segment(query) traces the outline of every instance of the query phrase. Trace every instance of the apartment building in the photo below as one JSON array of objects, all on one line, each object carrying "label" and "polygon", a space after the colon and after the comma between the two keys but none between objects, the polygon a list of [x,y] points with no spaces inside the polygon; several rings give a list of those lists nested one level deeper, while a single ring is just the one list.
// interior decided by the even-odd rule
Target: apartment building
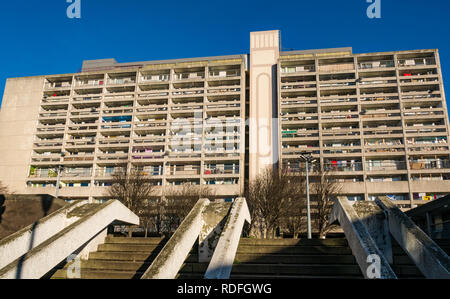
[{"label": "apartment building", "polygon": [[114,172],[134,168],[140,170],[153,181],[160,196],[166,189],[185,184],[208,185],[217,197],[226,199],[237,196],[243,191],[244,171],[245,122],[245,95],[246,55],[119,64],[114,60],[85,61],[81,73],[10,79],[7,83],[2,109],[2,155],[1,180],[18,193],[44,193],[55,194],[59,173],[61,189],[58,195],[68,198],[103,200]]},{"label": "apartment building", "polygon": [[370,200],[379,194],[388,195],[401,206],[408,207],[450,193],[450,157],[448,116],[438,50],[420,50],[356,54],[349,48],[281,52],[279,30],[250,33],[250,54],[172,60],[119,63],[112,59],[85,61],[80,73],[7,79],[0,116],[0,180],[18,193],[55,193],[59,171],[61,180],[60,197],[104,200],[106,189],[111,183],[111,175],[118,170],[136,168],[142,170],[154,182],[160,195],[170,188],[185,184],[206,185],[213,189],[218,198],[233,198],[244,190],[246,182],[256,176],[268,165],[283,166],[295,175],[303,175],[299,154],[310,153],[317,159],[312,168],[321,166],[343,185],[342,194],[353,200]]},{"label": "apartment building", "polygon": [[351,48],[315,51],[297,51],[281,53],[278,65],[278,105],[280,113],[279,127],[281,132],[280,142],[281,164],[295,172],[299,171],[298,157],[301,152],[310,152],[324,168],[338,181],[343,183],[343,193],[355,200],[372,200],[378,195],[388,195],[401,206],[408,207],[450,193],[450,172],[448,134],[448,116],[438,52],[437,50],[427,50],[358,54],[353,54]]}]

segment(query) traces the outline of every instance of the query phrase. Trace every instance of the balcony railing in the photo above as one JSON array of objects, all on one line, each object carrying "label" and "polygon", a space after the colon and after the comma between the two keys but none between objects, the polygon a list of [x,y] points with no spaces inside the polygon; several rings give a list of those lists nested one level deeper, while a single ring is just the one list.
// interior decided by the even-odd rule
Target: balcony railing
[{"label": "balcony railing", "polygon": [[136,79],[133,77],[132,79],[131,77],[129,78],[111,79],[108,80],[108,85],[119,85],[128,84],[132,84],[136,83]]},{"label": "balcony railing", "polygon": [[46,82],[45,84],[45,88],[47,89],[64,88],[70,88],[72,86],[72,82]]},{"label": "balcony railing", "polygon": [[189,72],[187,73],[175,73],[174,78],[175,76],[175,80],[180,80],[197,79],[202,79],[205,77],[205,73],[203,72]]},{"label": "balcony railing", "polygon": [[364,62],[358,63],[358,68],[361,69],[383,68],[385,68],[395,67],[395,64],[393,60],[379,60],[381,61],[376,61]]},{"label": "balcony railing", "polygon": [[80,87],[88,87],[103,86],[104,84],[104,80],[88,80],[90,81],[77,80],[75,86]]},{"label": "balcony railing", "polygon": [[294,73],[311,72],[315,72],[315,65],[311,64],[313,65],[294,66],[287,66],[281,67],[281,73],[284,74]]},{"label": "balcony railing", "polygon": [[366,170],[369,171],[383,171],[402,170],[406,170],[406,162],[400,161],[379,162],[377,161],[369,161],[367,162],[366,163]]},{"label": "balcony railing", "polygon": [[188,169],[181,168],[175,167],[171,167],[169,171],[170,175],[200,175],[200,166],[193,166]]},{"label": "balcony railing", "polygon": [[432,161],[428,160],[420,160],[416,161],[411,161],[410,164],[410,169],[413,170],[433,169],[450,169],[450,161],[448,160],[436,160]]},{"label": "balcony railing", "polygon": [[149,82],[165,82],[170,81],[170,75],[168,74],[162,74],[160,75],[148,75],[142,76],[140,82],[144,82],[142,83]]},{"label": "balcony railing", "polygon": [[326,171],[337,172],[345,172],[358,171],[362,171],[362,162],[354,162],[340,161],[336,161],[336,163],[331,162],[325,163],[324,164],[324,168]]},{"label": "balcony railing", "polygon": [[399,59],[398,62],[400,67],[414,66],[429,65],[434,65],[436,64],[436,60],[433,58],[417,58],[413,59]]},{"label": "balcony railing", "polygon": [[216,78],[233,77],[240,76],[240,71],[238,70],[225,70],[221,71],[210,71],[209,73],[209,77],[212,78]]}]

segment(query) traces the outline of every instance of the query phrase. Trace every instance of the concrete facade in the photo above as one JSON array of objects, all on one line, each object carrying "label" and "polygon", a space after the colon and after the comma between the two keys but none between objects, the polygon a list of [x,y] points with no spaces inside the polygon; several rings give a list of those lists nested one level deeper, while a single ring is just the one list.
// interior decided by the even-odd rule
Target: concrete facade
[{"label": "concrete facade", "polygon": [[255,177],[266,165],[282,166],[295,174],[302,175],[299,158],[300,153],[309,152],[343,185],[342,194],[354,200],[371,200],[380,195],[388,195],[400,206],[406,208],[424,203],[429,199],[450,193],[449,124],[438,49],[375,53],[354,54],[351,48],[328,49],[285,52],[281,50],[279,30],[250,33],[250,54],[199,58],[121,63],[113,59],[85,61],[81,73],[8,79],[0,114],[0,181],[18,193],[30,194],[55,193],[57,166],[63,165],[60,196],[78,199],[104,200],[106,187],[111,183],[111,174],[120,169],[140,168],[155,182],[160,196],[166,190],[185,183],[210,186],[218,198],[235,198],[242,194],[247,180]]},{"label": "concrete facade", "polygon": [[[0,140],[1,144],[0,180],[14,191],[21,194],[48,193],[54,195],[56,190],[58,166],[62,165],[60,197],[66,198],[105,200],[105,192],[115,171],[133,168],[140,169],[149,176],[157,187],[157,195],[163,194],[167,188],[175,188],[182,184],[208,185],[217,197],[224,198],[235,197],[242,193],[244,184],[245,113],[246,55],[234,55],[193,59],[143,62],[134,64],[118,64],[109,59],[83,64],[83,73],[9,79],[6,88],[0,118]],[[85,71],[97,64],[101,70]]]}]

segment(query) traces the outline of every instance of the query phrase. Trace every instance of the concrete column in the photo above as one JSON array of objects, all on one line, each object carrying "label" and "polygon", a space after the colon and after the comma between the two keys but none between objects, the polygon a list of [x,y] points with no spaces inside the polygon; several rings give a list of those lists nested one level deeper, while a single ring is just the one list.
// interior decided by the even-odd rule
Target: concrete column
[{"label": "concrete column", "polygon": [[249,178],[253,179],[266,167],[278,162],[279,157],[278,148],[278,126],[277,91],[277,64],[279,56],[280,46],[279,30],[273,31],[251,32],[250,37],[250,116],[249,130],[250,134],[249,139]]}]

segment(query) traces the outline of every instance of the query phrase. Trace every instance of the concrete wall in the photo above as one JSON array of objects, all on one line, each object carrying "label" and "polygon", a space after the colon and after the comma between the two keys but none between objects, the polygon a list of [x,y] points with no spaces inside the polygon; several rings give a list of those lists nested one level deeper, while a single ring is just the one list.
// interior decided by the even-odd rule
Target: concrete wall
[{"label": "concrete wall", "polygon": [[27,193],[26,184],[26,180],[29,169],[29,163],[31,158],[34,135],[35,135],[37,122],[44,83],[43,77],[28,77],[24,78],[11,78],[7,80],[0,113],[0,181],[14,191],[22,194]]}]

